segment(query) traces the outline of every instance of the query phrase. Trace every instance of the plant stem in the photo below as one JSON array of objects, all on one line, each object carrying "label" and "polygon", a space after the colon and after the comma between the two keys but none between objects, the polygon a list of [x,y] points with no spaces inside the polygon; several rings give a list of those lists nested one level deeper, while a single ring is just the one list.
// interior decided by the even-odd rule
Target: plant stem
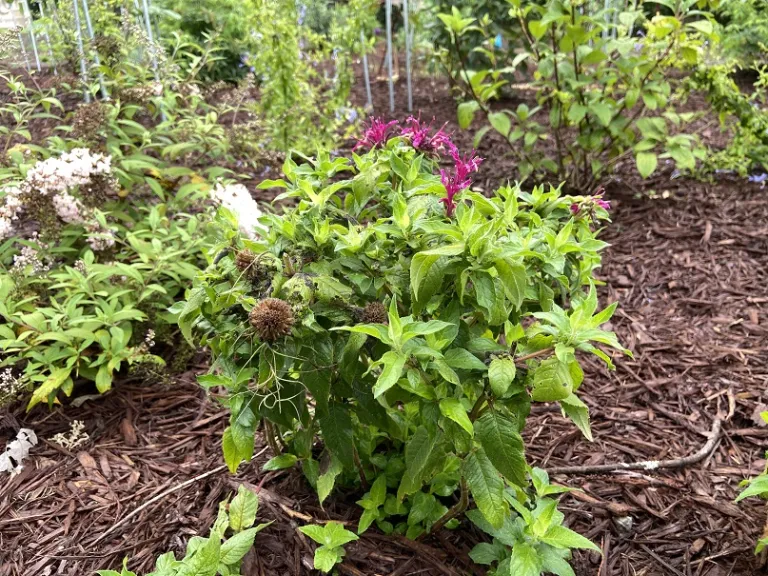
[{"label": "plant stem", "polygon": [[358,454],[357,450],[355,446],[353,446],[353,457],[354,463],[358,471],[362,486],[363,490],[368,491],[368,483],[366,479],[364,470]]},{"label": "plant stem", "polygon": [[273,426],[269,421],[265,419],[264,422],[264,435],[267,443],[275,456],[279,456],[282,452],[279,447],[275,439]]},{"label": "plant stem", "polygon": [[462,477],[460,481],[460,500],[444,514],[428,531],[417,538],[417,540],[423,539],[424,536],[433,534],[437,532],[441,529],[452,519],[463,513],[467,509],[469,502],[469,497],[467,484],[465,478]]}]

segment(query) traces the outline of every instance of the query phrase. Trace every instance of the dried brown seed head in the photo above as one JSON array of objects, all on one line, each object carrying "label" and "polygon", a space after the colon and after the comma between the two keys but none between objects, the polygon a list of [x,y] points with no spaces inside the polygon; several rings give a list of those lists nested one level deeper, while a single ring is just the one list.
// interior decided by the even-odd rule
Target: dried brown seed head
[{"label": "dried brown seed head", "polygon": [[294,324],[294,316],[290,305],[283,300],[275,298],[266,298],[258,303],[251,311],[249,315],[249,320],[251,324],[255,329],[261,340],[268,342],[274,342],[284,337],[289,335]]}]

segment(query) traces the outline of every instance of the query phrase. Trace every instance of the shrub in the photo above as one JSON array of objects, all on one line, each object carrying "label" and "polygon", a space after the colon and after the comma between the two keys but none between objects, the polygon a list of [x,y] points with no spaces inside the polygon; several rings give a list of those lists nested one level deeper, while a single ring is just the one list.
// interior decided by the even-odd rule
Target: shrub
[{"label": "shrub", "polygon": [[0,326],[0,344],[4,352],[0,366],[14,368],[14,397],[24,389],[35,388],[28,406],[56,400],[59,392],[70,395],[78,378],[93,381],[100,393],[110,389],[115,374],[122,366],[147,361],[162,363],[162,359],[149,353],[157,338],[161,343],[173,343],[172,317],[165,312],[196,275],[202,256],[199,217],[178,211],[178,206],[188,206],[194,195],[170,205],[159,204],[136,207],[116,199],[115,180],[110,171],[110,157],[75,148],[72,152],[25,167],[26,177],[15,186],[5,185],[0,203],[0,249],[0,315],[5,322]]},{"label": "shrub", "polygon": [[[171,551],[157,558],[155,570],[145,576],[172,576],[192,574],[200,574],[228,576],[232,574],[240,574],[242,559],[252,547],[257,533],[270,524],[260,524],[254,527],[258,505],[257,495],[241,486],[231,503],[220,502],[218,515],[208,538],[194,536],[188,542],[185,556],[179,561]],[[134,572],[127,570],[128,559],[124,560],[122,571],[106,570],[98,570],[99,576],[137,576]],[[228,530],[232,533],[229,537],[225,536]]]},{"label": "shrub", "polygon": [[757,69],[764,65],[768,64],[768,6],[761,0],[742,0],[735,2],[723,2],[718,11],[717,16],[723,23],[722,37],[723,41],[723,49],[726,55],[735,61],[740,67]]},{"label": "shrub", "polygon": [[[549,173],[575,191],[591,191],[619,160],[634,155],[640,175],[647,177],[655,171],[659,157],[672,159],[679,169],[692,170],[705,153],[695,135],[682,132],[694,115],[678,111],[674,90],[680,73],[701,63],[704,42],[716,40],[709,14],[691,8],[692,2],[659,2],[670,9],[671,15],[657,14],[648,20],[641,10],[622,11],[614,22],[611,11],[591,13],[581,1],[549,0],[541,4],[530,0],[511,0],[512,11],[517,17],[523,32],[524,46],[510,65],[502,66],[493,51],[486,51],[492,66],[471,71],[466,64],[467,50],[463,43],[465,36],[488,28],[476,25],[474,18],[465,18],[456,10],[441,17],[453,40],[451,48],[443,51],[442,59],[464,101],[459,107],[459,124],[467,128],[478,110],[488,122],[477,134],[476,143],[491,129],[501,134],[511,154],[517,158],[520,176],[543,179]],[[531,71],[530,86],[536,93],[537,106],[531,107],[521,102],[515,109],[492,107],[492,103],[515,70],[524,63]]]},{"label": "shrub", "polygon": [[[594,353],[612,367],[611,359],[598,345],[622,349],[613,334],[599,329],[611,316],[617,304],[598,312],[593,277],[604,243],[596,239],[595,227],[607,217],[607,203],[600,198],[562,195],[561,189],[538,187],[529,192],[505,185],[486,197],[470,189],[472,172],[480,161],[472,154],[461,156],[447,136],[412,121],[398,137],[388,138],[395,126],[375,121],[357,148],[368,152],[333,160],[326,153],[298,164],[289,158],[283,166],[287,181],[265,181],[261,187],[282,187],[297,206],[260,219],[268,231],[254,241],[239,235],[236,214],[221,208],[212,228],[217,231],[213,264],[199,277],[185,302],[174,307],[184,334],[212,350],[212,372],[198,379],[205,388],[224,391],[219,397],[232,413],[223,441],[224,458],[232,471],[252,456],[256,426],[263,418],[265,435],[275,454],[265,469],[285,468],[298,463],[323,502],[337,483],[363,491],[360,533],[374,521],[385,532],[405,533],[411,538],[454,524],[472,496],[484,519],[514,556],[535,550],[542,570],[586,541],[559,537],[572,534],[548,503],[527,492],[532,472],[526,464],[521,433],[532,402],[556,402],[589,438],[588,408],[576,395],[584,379],[576,352]],[[533,540],[514,540],[505,532],[508,521],[531,530]],[[448,157],[454,166],[435,175],[440,155]]]}]

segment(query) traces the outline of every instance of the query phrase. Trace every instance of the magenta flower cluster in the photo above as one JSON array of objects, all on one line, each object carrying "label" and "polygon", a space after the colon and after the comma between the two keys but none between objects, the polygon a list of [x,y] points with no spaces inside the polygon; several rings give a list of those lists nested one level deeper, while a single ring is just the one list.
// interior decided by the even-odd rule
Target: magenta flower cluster
[{"label": "magenta flower cluster", "polygon": [[[447,215],[452,218],[456,205],[454,198],[460,192],[470,187],[472,183],[471,174],[477,171],[483,159],[477,156],[474,150],[462,157],[449,134],[445,132],[445,125],[432,134],[432,123],[423,123],[421,119],[411,116],[406,121],[399,135],[409,141],[413,148],[428,155],[435,156],[449,156],[453,161],[454,165],[452,170],[440,169],[441,181],[446,190],[446,196],[440,200],[445,206]],[[377,118],[371,118],[368,126],[366,126],[362,137],[355,146],[354,150],[361,148],[373,149],[377,147],[383,147],[389,138],[392,128],[397,125],[397,121],[386,122]]]},{"label": "magenta flower cluster", "polygon": [[447,215],[452,216],[456,206],[454,198],[459,192],[470,187],[472,183],[471,174],[479,170],[479,167],[483,159],[477,156],[474,150],[462,158],[458,151],[454,151],[450,154],[454,162],[454,168],[452,172],[441,169],[440,173],[441,177],[441,181],[446,189],[446,196],[440,200],[445,206]]},{"label": "magenta flower cluster", "polygon": [[389,122],[385,122],[379,118],[371,117],[369,126],[364,126],[365,128],[363,135],[354,146],[353,150],[357,150],[361,148],[366,148],[370,150],[383,145],[387,142],[392,128],[398,124],[398,120],[393,120]]},{"label": "magenta flower cluster", "polygon": [[600,187],[593,196],[588,196],[580,203],[575,203],[570,206],[571,213],[575,216],[579,214],[583,211],[591,212],[595,206],[599,207],[607,211],[611,209],[610,201],[604,200],[603,196],[605,192],[604,188]]}]

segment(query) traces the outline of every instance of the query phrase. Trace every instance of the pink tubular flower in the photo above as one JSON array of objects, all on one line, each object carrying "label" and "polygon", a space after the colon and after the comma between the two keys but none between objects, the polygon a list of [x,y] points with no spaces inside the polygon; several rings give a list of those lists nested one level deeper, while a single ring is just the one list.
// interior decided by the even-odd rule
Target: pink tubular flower
[{"label": "pink tubular flower", "polygon": [[414,149],[427,154],[438,154],[446,152],[453,156],[458,153],[457,149],[450,137],[444,130],[447,123],[434,134],[430,134],[432,127],[432,123],[428,124],[421,122],[420,118],[410,116],[406,121],[406,126],[401,130],[401,135],[409,140]]},{"label": "pink tubular flower", "polygon": [[604,187],[599,187],[592,196],[587,196],[579,203],[575,203],[570,206],[571,213],[575,216],[581,213],[584,208],[589,214],[593,213],[595,207],[599,207],[607,211],[611,210],[611,206],[609,201],[602,199],[605,192]]},{"label": "pink tubular flower", "polygon": [[372,149],[386,144],[391,128],[399,123],[396,119],[386,123],[379,118],[371,117],[369,126],[365,127],[363,135],[354,146],[353,151],[362,148]]},{"label": "pink tubular flower", "polygon": [[440,171],[441,177],[441,181],[446,190],[446,196],[440,200],[446,206],[446,213],[448,217],[452,217],[456,204],[454,198],[458,193],[470,187],[472,183],[471,174],[479,169],[482,159],[476,155],[474,150],[462,158],[456,149],[450,154],[454,160],[454,172],[449,174],[445,169]]}]

